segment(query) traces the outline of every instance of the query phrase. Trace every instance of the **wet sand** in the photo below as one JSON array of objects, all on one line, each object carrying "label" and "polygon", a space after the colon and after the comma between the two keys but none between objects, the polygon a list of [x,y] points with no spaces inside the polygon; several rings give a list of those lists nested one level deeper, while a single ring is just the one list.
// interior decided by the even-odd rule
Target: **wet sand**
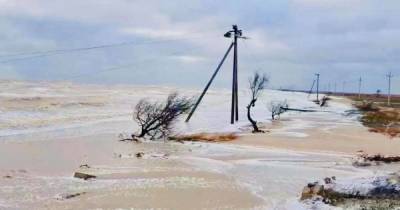
[{"label": "wet sand", "polygon": [[[223,143],[207,143],[147,142],[143,143],[119,142],[116,134],[100,133],[110,126],[115,126],[115,122],[101,125],[96,131],[101,131],[93,135],[79,136],[80,129],[70,131],[60,130],[50,135],[45,132],[8,136],[0,139],[0,209],[179,209],[308,209],[299,199],[302,187],[308,183],[329,176],[336,176],[340,178],[356,177],[374,174],[373,170],[352,167],[352,158],[360,150],[370,154],[399,155],[400,140],[389,138],[380,134],[371,133],[353,119],[349,119],[337,113],[326,115],[322,112],[311,115],[298,113],[289,113],[280,120],[265,124],[262,128],[270,131],[262,134],[250,134],[245,127],[239,135],[240,139]],[[96,179],[84,181],[73,177],[75,171],[97,175]],[[138,152],[144,152],[142,159],[135,156]],[[341,99],[333,99],[339,103],[350,103]],[[123,122],[123,126],[115,128],[120,130],[128,126]],[[69,199],[64,197],[81,193]],[[89,164],[89,168],[79,166]],[[75,134],[73,138],[69,133]]]},{"label": "wet sand", "polygon": [[[190,147],[177,143],[143,143],[119,142],[115,136],[109,135],[100,135],[70,139],[65,139],[15,142],[11,141],[0,142],[0,208],[15,209],[112,209],[120,208],[155,209],[200,209],[223,208],[228,209],[235,208],[250,209],[263,205],[262,199],[254,195],[246,188],[237,184],[232,177],[219,173],[196,169],[180,160],[178,156],[190,153]],[[71,177],[75,171],[83,172],[96,175],[97,179],[85,181]],[[85,193],[74,198],[62,199],[63,196],[70,195],[76,193]],[[139,152],[143,152],[149,155],[139,159],[134,155]],[[79,167],[87,163],[91,168]]]},{"label": "wet sand", "polygon": [[[398,141],[374,134],[368,133],[365,129],[355,126],[351,128],[338,128],[327,131],[316,129],[307,131],[308,137],[286,137],[274,133],[274,126],[279,129],[280,125],[273,125],[270,133],[242,135],[239,139],[228,143],[154,143],[150,142],[144,143],[120,142],[115,135],[101,135],[76,138],[64,138],[33,141],[0,141],[0,176],[0,207],[8,209],[113,209],[119,208],[154,209],[266,209],[274,208],[291,209],[301,208],[298,198],[302,188],[307,182],[334,175],[339,177],[358,176],[369,172],[351,168],[351,155],[362,149],[366,152],[388,154],[395,154]],[[97,179],[85,181],[72,177],[75,170],[96,175]],[[76,193],[85,193],[73,198],[63,200],[63,196]],[[134,155],[138,152],[143,152],[147,155],[139,159]],[[84,164],[88,164],[91,168],[79,168]],[[291,177],[294,172],[297,176]]]},{"label": "wet sand", "polygon": [[369,132],[367,128],[360,126],[347,126],[339,127],[327,130],[317,128],[306,130],[307,137],[298,137],[286,136],[275,134],[274,128],[280,125],[274,125],[269,128],[271,132],[263,134],[248,135],[242,136],[239,140],[232,142],[241,145],[252,145],[260,147],[287,149],[297,151],[340,153],[354,155],[361,151],[368,154],[396,155],[400,155],[400,138],[391,138],[382,134]]}]

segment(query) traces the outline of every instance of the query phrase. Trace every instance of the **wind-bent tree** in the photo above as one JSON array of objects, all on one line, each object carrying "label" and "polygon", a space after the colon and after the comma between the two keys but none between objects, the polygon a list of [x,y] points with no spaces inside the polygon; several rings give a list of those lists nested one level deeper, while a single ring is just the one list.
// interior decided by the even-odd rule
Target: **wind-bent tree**
[{"label": "wind-bent tree", "polygon": [[320,107],[324,107],[328,106],[327,102],[331,99],[327,96],[324,96],[321,100]]},{"label": "wind-bent tree", "polygon": [[251,116],[251,107],[254,107],[257,100],[262,91],[265,89],[267,84],[269,80],[267,76],[265,74],[261,75],[257,72],[255,72],[253,77],[249,79],[249,86],[251,93],[251,100],[249,104],[247,106],[247,117],[250,122],[251,123],[253,128],[253,132],[263,132],[258,128],[257,123]]},{"label": "wind-bent tree", "polygon": [[271,116],[272,120],[278,119],[276,117],[280,118],[280,115],[285,112],[288,107],[288,104],[285,99],[285,101],[272,101],[268,107],[270,112],[271,112]]},{"label": "wind-bent tree", "polygon": [[186,113],[191,109],[194,104],[192,98],[185,97],[181,97],[176,93],[171,93],[167,98],[166,102],[162,103],[158,102],[151,102],[145,99],[140,100],[135,107],[133,117],[140,127],[140,131],[138,135],[135,135],[135,137],[142,137],[149,136],[151,139],[164,138],[170,135],[173,123],[178,119],[178,117]]}]

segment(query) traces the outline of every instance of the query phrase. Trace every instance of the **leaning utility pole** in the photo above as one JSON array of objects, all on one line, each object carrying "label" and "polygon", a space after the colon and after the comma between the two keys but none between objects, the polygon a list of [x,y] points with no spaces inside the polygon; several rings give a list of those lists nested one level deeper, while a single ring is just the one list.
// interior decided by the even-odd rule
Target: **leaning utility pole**
[{"label": "leaning utility pole", "polygon": [[320,74],[318,73],[314,75],[318,76],[317,77],[316,81],[317,83],[316,89],[317,93],[317,97],[316,101],[319,102],[319,80]]},{"label": "leaning utility pole", "polygon": [[242,30],[239,30],[237,26],[233,24],[233,30],[231,30],[225,33],[223,37],[230,38],[233,36],[233,40],[225,54],[223,58],[220,62],[208,83],[207,84],[202,93],[196,102],[193,108],[189,114],[186,120],[186,122],[188,122],[194,113],[207,91],[220,69],[226,58],[230,52],[232,48],[234,48],[233,67],[232,90],[231,113],[231,124],[234,124],[234,120],[238,121],[238,70],[237,44],[237,40],[238,38],[242,38],[244,39],[246,37],[242,37]]},{"label": "leaning utility pole", "polygon": [[388,75],[386,75],[388,78],[388,98],[387,105],[390,106],[391,104],[391,79],[393,76],[391,72],[390,71]]},{"label": "leaning utility pole", "polygon": [[358,83],[359,81],[358,88],[358,99],[361,99],[361,87],[362,79],[360,76]]}]

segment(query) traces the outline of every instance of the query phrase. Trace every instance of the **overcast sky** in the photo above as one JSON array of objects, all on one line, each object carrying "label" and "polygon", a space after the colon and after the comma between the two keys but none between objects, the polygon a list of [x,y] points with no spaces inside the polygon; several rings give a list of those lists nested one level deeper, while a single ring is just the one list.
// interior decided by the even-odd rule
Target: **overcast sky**
[{"label": "overcast sky", "polygon": [[[239,41],[239,87],[244,87],[250,74],[255,71],[265,72],[271,76],[270,87],[300,88],[307,89],[311,86],[315,73],[321,73],[321,88],[326,89],[330,85],[332,90],[336,82],[338,91],[342,90],[344,81],[346,91],[356,91],[358,78],[363,77],[363,90],[373,92],[380,88],[385,93],[387,89],[387,74],[390,70],[393,74],[393,90],[400,94],[400,0],[257,0],[235,1],[209,0],[140,0],[0,0],[0,79],[71,80],[79,82],[104,83],[120,83],[201,87],[205,85],[231,41],[222,35],[230,29],[232,24],[237,24],[250,39]],[[11,56],[15,54],[62,49],[78,48],[122,43],[129,42],[128,44],[111,47],[45,56],[38,54]],[[232,60],[230,56],[214,83],[216,87],[230,87]],[[28,59],[19,59],[23,57],[32,57]]]}]

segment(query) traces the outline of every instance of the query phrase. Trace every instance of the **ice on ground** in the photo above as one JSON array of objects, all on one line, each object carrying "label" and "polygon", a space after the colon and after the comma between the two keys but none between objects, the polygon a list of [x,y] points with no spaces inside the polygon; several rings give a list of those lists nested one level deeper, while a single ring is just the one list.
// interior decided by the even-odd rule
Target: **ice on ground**
[{"label": "ice on ground", "polygon": [[[177,88],[156,86],[121,86],[81,85],[69,83],[56,82],[50,83],[46,82],[0,81],[0,138],[8,136],[44,132],[54,136],[65,135],[71,136],[78,135],[89,135],[100,132],[109,133],[133,132],[138,129],[132,119],[133,108],[140,99],[145,98],[152,100],[164,100],[168,94],[177,91],[184,95],[191,96],[198,96],[201,91],[188,89],[182,90]],[[286,92],[274,90],[266,90],[259,99],[252,113],[255,119],[259,122],[270,123],[270,112],[267,108],[272,101],[279,101],[286,100],[291,108],[310,109],[321,111],[311,113],[289,112],[283,114],[283,118],[288,120],[281,129],[277,130],[277,134],[300,137],[306,137],[303,129],[322,125],[326,129],[334,128],[337,124],[356,123],[356,117],[345,117],[344,113],[352,108],[350,105],[329,101],[329,107],[321,108],[310,100],[315,96],[297,92]],[[202,132],[238,132],[240,128],[249,126],[246,116],[246,104],[249,99],[249,91],[241,90],[239,94],[239,122],[234,125],[230,125],[230,104],[231,94],[229,90],[210,90],[206,95],[189,123],[185,123],[183,118],[175,125],[175,132],[183,134]],[[320,119],[317,124],[312,118]]]}]

